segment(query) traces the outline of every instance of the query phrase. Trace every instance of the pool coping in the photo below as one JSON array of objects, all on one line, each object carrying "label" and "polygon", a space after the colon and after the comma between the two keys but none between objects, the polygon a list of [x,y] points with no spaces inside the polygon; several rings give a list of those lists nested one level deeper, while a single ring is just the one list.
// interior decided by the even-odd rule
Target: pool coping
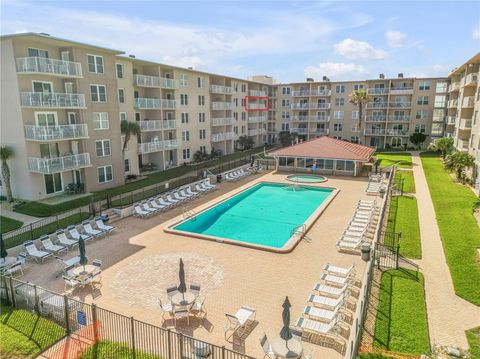
[{"label": "pool coping", "polygon": [[[308,174],[298,174],[294,173],[296,174],[287,175],[285,178],[287,180],[293,183],[302,184],[307,184],[323,183],[328,181],[328,177],[322,175]],[[313,182],[303,182],[295,180],[290,179],[289,177],[298,176],[303,176],[301,175],[306,176],[317,177],[321,177],[324,179],[322,180],[321,180]]]},{"label": "pool coping", "polygon": [[[268,246],[250,243],[242,242],[238,240],[207,235],[179,230],[172,228],[189,219],[180,215],[167,222],[163,226],[163,232],[171,234],[212,241],[219,243],[223,243],[277,253],[288,253],[294,250],[303,237],[305,237],[310,229],[341,190],[335,187],[313,186],[303,185],[307,187],[330,189],[333,190],[326,199],[303,223],[306,229],[302,236],[297,233],[290,237],[284,245],[280,248],[276,248]],[[220,200],[213,199],[205,205],[196,206],[202,208],[198,212],[193,209],[198,215],[214,207],[251,188],[260,184],[284,184],[289,185],[289,183],[282,182],[264,181],[260,180],[253,183],[246,187],[243,186],[238,189],[230,191],[225,197]]]}]

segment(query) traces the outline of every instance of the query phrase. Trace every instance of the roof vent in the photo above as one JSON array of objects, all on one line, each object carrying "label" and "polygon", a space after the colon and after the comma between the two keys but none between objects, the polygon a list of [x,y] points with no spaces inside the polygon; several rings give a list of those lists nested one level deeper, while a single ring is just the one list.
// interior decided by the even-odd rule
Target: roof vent
[{"label": "roof vent", "polygon": [[330,80],[327,76],[323,76],[322,79],[324,81],[330,81]]},{"label": "roof vent", "polygon": [[130,55],[132,54],[128,55],[128,57],[133,58],[135,58],[135,55]]},{"label": "roof vent", "polygon": [[42,33],[44,32],[40,33],[40,35],[48,36],[52,36],[50,34],[46,33]]},{"label": "roof vent", "polygon": [[193,70],[193,67],[188,67],[189,70]]},{"label": "roof vent", "polygon": [[306,81],[309,82],[314,82],[314,79],[312,78],[306,78]]},{"label": "roof vent", "polygon": [[385,75],[381,73],[380,75],[379,73],[379,78],[381,79],[385,79]]},{"label": "roof vent", "polygon": [[398,73],[398,78],[403,78],[404,77],[403,73]]}]

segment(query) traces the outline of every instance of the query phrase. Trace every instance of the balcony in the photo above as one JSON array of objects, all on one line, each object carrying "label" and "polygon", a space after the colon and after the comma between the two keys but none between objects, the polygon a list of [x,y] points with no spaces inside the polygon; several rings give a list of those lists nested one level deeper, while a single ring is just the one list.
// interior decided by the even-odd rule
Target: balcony
[{"label": "balcony", "polygon": [[452,82],[449,87],[449,92],[452,92],[459,91],[460,87],[460,82]]},{"label": "balcony", "polygon": [[310,135],[315,135],[319,136],[328,135],[329,133],[329,129],[321,129],[313,128],[315,129],[310,129],[309,132]]},{"label": "balcony", "polygon": [[390,90],[390,94],[395,95],[412,95],[414,90],[413,87],[404,87],[400,86],[398,87],[391,87]]},{"label": "balcony", "polygon": [[290,128],[290,133],[304,134],[308,134],[308,128],[304,128],[302,127],[300,128]]},{"label": "balcony", "polygon": [[386,120],[386,115],[367,115],[369,116],[365,116],[365,122],[369,123],[370,122],[385,122]]},{"label": "balcony", "polygon": [[313,122],[319,122],[326,123],[330,121],[330,116],[309,116],[309,120]]},{"label": "balcony", "polygon": [[248,122],[251,123],[262,123],[267,121],[267,117],[265,116],[249,116],[248,118]]},{"label": "balcony", "polygon": [[157,140],[159,139],[148,142],[146,142],[138,144],[138,153],[143,154],[158,152],[165,150],[169,150],[171,149],[178,148],[180,142],[176,139],[166,140]]},{"label": "balcony", "polygon": [[212,142],[218,142],[236,139],[237,135],[233,132],[229,132],[225,133],[222,133],[212,134]]},{"label": "balcony", "polygon": [[264,128],[260,128],[258,129],[249,129],[248,132],[248,136],[252,136],[261,135],[266,133],[266,129]]},{"label": "balcony", "polygon": [[25,57],[23,58],[17,58],[16,61],[17,73],[26,74],[46,74],[55,76],[66,77],[81,78],[83,77],[81,65],[80,63],[40,57]]},{"label": "balcony", "polygon": [[408,132],[407,130],[393,129],[386,129],[386,135],[389,136],[409,136]]},{"label": "balcony", "polygon": [[368,102],[366,105],[366,109],[371,109],[386,108],[388,107],[388,103],[386,102]]},{"label": "balcony", "polygon": [[475,86],[477,85],[478,77],[477,73],[471,73],[467,75],[466,74],[464,82],[464,86]]},{"label": "balcony", "polygon": [[364,135],[377,136],[385,135],[385,129],[364,129]]},{"label": "balcony", "polygon": [[294,121],[296,121],[305,122],[309,120],[309,116],[305,115],[293,115],[292,117],[291,115],[291,120]]},{"label": "balcony", "polygon": [[440,116],[434,115],[432,118],[432,122],[441,123],[446,123],[448,118],[447,116]]},{"label": "balcony", "polygon": [[214,110],[231,110],[232,108],[232,103],[228,102],[212,102],[211,105],[211,109]]},{"label": "balcony", "polygon": [[472,126],[472,120],[470,119],[460,119],[458,128],[461,130],[471,130]]},{"label": "balcony", "polygon": [[456,117],[454,116],[447,116],[446,123],[448,125],[455,125],[456,121]]},{"label": "balcony", "polygon": [[86,109],[85,96],[82,94],[58,93],[29,92],[21,92],[21,105],[24,107],[29,107],[57,109]]},{"label": "balcony", "polygon": [[330,96],[331,94],[331,90],[327,89],[329,90],[313,90],[309,91],[310,95],[311,96],[315,97]]},{"label": "balcony", "polygon": [[330,109],[331,105],[330,103],[310,103],[310,108],[313,109]]},{"label": "balcony", "polygon": [[394,108],[407,108],[411,107],[411,102],[404,101],[402,102],[391,102],[389,103],[389,107]]},{"label": "balcony", "polygon": [[464,140],[458,139],[456,144],[455,146],[458,150],[465,151],[469,149],[469,142],[468,140]]},{"label": "balcony", "polygon": [[145,120],[143,121],[137,121],[138,126],[139,125],[141,133],[142,132],[158,131],[165,130],[169,130],[176,129],[176,120]]},{"label": "balcony", "polygon": [[249,96],[261,96],[265,97],[266,96],[266,92],[265,91],[255,90],[249,90]]},{"label": "balcony", "polygon": [[248,102],[248,106],[247,104],[249,110],[266,110],[267,108],[267,104],[265,103],[254,103]]},{"label": "balcony", "polygon": [[225,126],[232,125],[235,121],[233,117],[224,117],[220,118],[213,118],[212,121],[212,126]]},{"label": "balcony", "polygon": [[367,94],[372,95],[386,95],[389,93],[389,89],[387,88],[368,88],[367,90]]},{"label": "balcony", "polygon": [[168,99],[146,98],[135,98],[134,107],[138,109],[175,109],[176,107],[176,102],[177,101]]},{"label": "balcony", "polygon": [[29,170],[32,172],[44,174],[50,174],[78,169],[92,166],[91,165],[90,158],[90,153],[83,153],[81,154],[73,155],[54,158],[44,158],[30,157],[28,158]]},{"label": "balcony", "polygon": [[475,104],[474,97],[475,96],[467,96],[469,97],[464,97],[463,100],[462,104],[462,108],[473,108]]},{"label": "balcony", "polygon": [[458,105],[458,99],[453,99],[448,101],[447,106],[449,108],[456,108]]},{"label": "balcony", "polygon": [[233,91],[232,87],[225,86],[219,85],[210,85],[210,91],[211,93],[224,94],[231,94]]},{"label": "balcony", "polygon": [[49,141],[56,141],[88,138],[88,129],[86,124],[77,124],[73,125],[45,126],[24,125],[25,133],[25,137],[27,140],[44,142]]},{"label": "balcony", "polygon": [[387,117],[389,122],[409,122],[410,120],[410,116],[402,115],[390,115]]},{"label": "balcony", "polygon": [[179,81],[174,79],[169,78],[165,78],[154,76],[135,74],[134,77],[134,85],[141,87],[150,87],[168,89],[179,89]]}]

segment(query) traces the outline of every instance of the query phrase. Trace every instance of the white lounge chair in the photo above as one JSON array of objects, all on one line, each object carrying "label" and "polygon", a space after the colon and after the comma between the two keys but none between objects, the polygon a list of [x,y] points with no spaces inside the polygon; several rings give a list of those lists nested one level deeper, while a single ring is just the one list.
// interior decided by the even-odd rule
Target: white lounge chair
[{"label": "white lounge chair", "polygon": [[142,209],[153,214],[156,214],[158,211],[158,209],[151,207],[148,202],[143,202],[141,205]]},{"label": "white lounge chair", "polygon": [[337,298],[344,294],[348,289],[350,286],[349,282],[342,287],[338,287],[327,285],[328,284],[317,283],[314,288],[314,291],[318,292],[320,295],[329,296],[333,298]]},{"label": "white lounge chair", "polygon": [[184,188],[185,189],[181,189],[179,192],[180,195],[187,198],[188,199],[193,199],[194,195],[192,194],[190,194],[186,193],[186,189]]},{"label": "white lounge chair", "polygon": [[154,214],[150,211],[147,211],[141,208],[138,204],[134,206],[134,216],[140,217],[142,218],[146,218]]},{"label": "white lounge chair", "polygon": [[89,221],[86,221],[82,223],[85,233],[94,237],[98,237],[103,235],[107,233],[106,232],[98,229],[94,229]]},{"label": "white lounge chair", "polygon": [[88,241],[92,239],[92,238],[90,235],[86,234],[82,234],[78,232],[77,228],[73,225],[67,227],[68,234],[69,234],[71,238],[78,241],[80,239],[80,235],[85,241]]},{"label": "white lounge chair", "polygon": [[167,206],[162,205],[158,203],[155,199],[151,199],[153,200],[148,201],[149,206],[150,206],[157,211],[160,212],[165,210]]},{"label": "white lounge chair", "polygon": [[39,238],[42,244],[42,245],[46,251],[51,253],[58,254],[67,250],[66,246],[53,244],[51,240],[48,235],[45,235]]},{"label": "white lounge chair", "polygon": [[321,277],[320,280],[327,284],[342,287],[346,285],[346,284],[350,284],[352,283],[352,279],[351,278],[341,277],[324,273]]},{"label": "white lounge chair", "polygon": [[349,229],[348,229],[344,231],[343,236],[350,237],[364,237],[366,230],[361,231],[357,231]]},{"label": "white lounge chair", "polygon": [[217,186],[211,183],[210,178],[207,178],[204,183],[207,189],[208,188],[215,189]]},{"label": "white lounge chair", "polygon": [[195,186],[196,190],[200,192],[201,193],[205,193],[209,191],[209,189],[201,187],[201,185],[200,184],[196,184]]},{"label": "white lounge chair", "polygon": [[335,266],[328,263],[324,266],[323,271],[329,274],[331,274],[343,277],[349,277],[356,274],[356,269],[355,264],[353,264],[349,267],[347,268]]},{"label": "white lounge chair", "polygon": [[323,322],[330,323],[333,319],[337,318],[341,320],[344,317],[341,315],[341,311],[342,307],[340,306],[335,307],[333,310],[323,309],[315,307],[310,306],[306,306],[304,309],[303,314],[306,316],[310,317],[315,320],[317,320]]},{"label": "white lounge chair", "polygon": [[307,301],[317,307],[327,308],[332,310],[336,308],[337,306],[341,306],[343,305],[345,300],[344,295],[341,296],[337,298],[334,298],[323,296],[311,294],[308,299]]},{"label": "white lounge chair", "polygon": [[182,202],[184,202],[188,200],[189,198],[180,194],[178,191],[176,191],[173,193],[173,197],[178,200]]},{"label": "white lounge chair", "polygon": [[334,332],[338,324],[338,320],[335,318],[329,323],[325,323],[310,319],[304,318],[299,318],[296,324],[296,326],[301,328],[305,331],[309,332],[312,334],[320,334],[322,335]]},{"label": "white lounge chair", "polygon": [[59,230],[54,234],[50,236],[55,237],[56,237],[57,242],[65,246],[69,249],[73,248],[74,246],[78,246],[78,241],[67,238],[65,233],[64,230]]},{"label": "white lounge chair", "polygon": [[174,207],[176,204],[172,202],[168,202],[162,197],[158,197],[157,200],[158,203],[163,206],[167,209],[167,208]]},{"label": "white lounge chair", "polygon": [[234,181],[238,180],[238,176],[237,176],[232,173],[228,173],[225,175],[225,179],[228,181]]},{"label": "white lounge chair", "polygon": [[187,193],[193,196],[197,196],[201,193],[193,191],[192,190],[190,186],[189,185],[186,189],[186,193]]},{"label": "white lounge chair", "polygon": [[361,239],[359,242],[355,242],[339,241],[336,243],[336,247],[338,251],[343,252],[351,252],[358,253],[363,242]]},{"label": "white lounge chair", "polygon": [[31,258],[30,257],[34,259],[38,262],[39,261],[43,262],[45,259],[50,257],[54,254],[47,252],[38,250],[32,240],[29,241],[25,241],[23,245],[26,251],[26,254],[27,258]]},{"label": "white lounge chair", "polygon": [[115,230],[116,227],[105,224],[101,218],[102,217],[97,217],[95,220],[95,224],[98,229],[106,232],[109,233],[114,230]]}]

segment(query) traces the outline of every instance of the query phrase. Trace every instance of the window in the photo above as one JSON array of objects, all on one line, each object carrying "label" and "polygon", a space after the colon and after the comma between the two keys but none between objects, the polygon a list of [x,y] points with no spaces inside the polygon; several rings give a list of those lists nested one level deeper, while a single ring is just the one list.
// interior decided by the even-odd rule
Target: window
[{"label": "window", "polygon": [[234,112],[233,115],[235,121],[238,121],[238,112]]},{"label": "window", "polygon": [[201,95],[199,95],[198,98],[198,105],[202,106],[205,105],[205,96]]},{"label": "window", "polygon": [[359,119],[359,111],[357,110],[352,110],[352,119],[356,119],[355,120]]},{"label": "window", "polygon": [[199,122],[205,122],[205,113],[199,113],[198,115]]},{"label": "window", "polygon": [[28,56],[31,57],[49,58],[48,51],[46,50],[37,49],[33,48],[28,48]]},{"label": "window", "polygon": [[345,86],[343,85],[336,85],[336,93],[345,93]]},{"label": "window", "polygon": [[334,124],[334,131],[341,132],[339,131],[343,131],[343,125],[341,124]]},{"label": "window", "polygon": [[290,95],[291,93],[291,88],[289,87],[282,87],[282,94],[285,95]]},{"label": "window", "polygon": [[426,91],[430,90],[430,81],[421,81],[419,84],[419,90],[422,91]]},{"label": "window", "polygon": [[353,123],[351,126],[351,132],[359,132],[358,123]]},{"label": "window", "polygon": [[206,153],[206,146],[205,145],[201,145],[200,147],[200,151],[203,153]]},{"label": "window", "polygon": [[344,103],[345,99],[343,98],[336,98],[335,101],[335,105],[338,106],[344,106]]},{"label": "window", "polygon": [[233,85],[234,91],[237,92],[238,92],[238,83],[235,82]]},{"label": "window", "polygon": [[425,127],[427,127],[423,124],[416,124],[415,127],[414,132],[417,133],[425,133]]},{"label": "window", "polygon": [[244,125],[243,124],[241,128],[241,132],[243,135],[246,131],[246,130]]},{"label": "window", "polygon": [[241,120],[244,121],[246,120],[246,112],[242,112],[241,115]]},{"label": "window", "polygon": [[245,93],[246,91],[246,84],[242,84],[241,87],[241,92]]},{"label": "window", "polygon": [[119,115],[120,121],[128,120],[127,119],[127,113],[125,112],[120,112]]},{"label": "window", "polygon": [[337,160],[336,163],[336,170],[343,171],[354,171],[354,163],[353,161]]},{"label": "window", "polygon": [[238,107],[238,99],[236,98],[234,98],[233,102],[234,100],[234,106],[237,107]]},{"label": "window", "polygon": [[113,180],[113,170],[111,165],[109,165],[107,166],[98,167],[97,169],[98,177],[98,182],[100,183],[104,183],[109,182]]},{"label": "window", "polygon": [[125,159],[124,162],[124,170],[125,172],[129,172],[130,170],[130,168],[129,159]]},{"label": "window", "polygon": [[89,72],[92,73],[103,74],[104,72],[103,58],[102,56],[92,55],[87,55],[88,69]]},{"label": "window", "polygon": [[284,119],[289,119],[290,117],[290,112],[282,112],[281,118]]},{"label": "window", "polygon": [[187,130],[183,130],[182,133],[182,141],[187,142],[189,141],[189,131]]},{"label": "window", "polygon": [[181,74],[179,80],[179,86],[182,87],[186,87],[188,84],[188,76],[185,74]]},{"label": "window", "polygon": [[426,110],[417,110],[416,113],[416,119],[425,119],[427,117],[428,111]]},{"label": "window", "polygon": [[238,126],[235,126],[233,127],[234,133],[238,135]]},{"label": "window", "polygon": [[198,88],[204,88],[205,86],[205,78],[203,77],[199,77],[198,76],[197,81]]},{"label": "window", "polygon": [[33,90],[34,92],[51,93],[53,92],[53,85],[51,82],[33,81],[32,84]]},{"label": "window", "polygon": [[[125,135],[121,135],[120,141],[121,139],[120,144],[121,148],[123,148],[125,141]],[[126,150],[128,151],[129,150],[129,146],[127,141],[127,143],[125,149]]]},{"label": "window", "polygon": [[359,137],[357,136],[351,136],[350,141],[350,142],[355,143],[357,143],[358,145],[359,141]]},{"label": "window", "polygon": [[97,157],[102,157],[109,156],[111,155],[111,151],[110,140],[108,139],[104,140],[99,140],[95,141],[96,149],[96,153]]},{"label": "window", "polygon": [[188,105],[188,95],[186,94],[180,94],[180,104],[183,105]]},{"label": "window", "polygon": [[125,100],[124,89],[120,88],[118,90],[118,99],[119,103],[125,103]]},{"label": "window", "polygon": [[55,112],[35,112],[36,122],[36,126],[48,126],[52,127],[57,125],[57,113]]},{"label": "window", "polygon": [[447,82],[443,81],[440,81],[436,83],[436,92],[439,93],[443,93],[447,92],[448,86]]},{"label": "window", "polygon": [[419,96],[417,99],[417,104],[420,105],[428,105],[428,96]]},{"label": "window", "polygon": [[135,119],[136,121],[140,121],[141,119],[141,114],[138,112],[136,112],[135,115]]},{"label": "window", "polygon": [[190,158],[190,149],[183,149],[183,160],[189,160]]},{"label": "window", "polygon": [[244,107],[245,105],[245,100],[243,97],[241,100],[241,106]]},{"label": "window", "polygon": [[199,137],[201,140],[206,138],[206,130],[204,129],[200,129],[199,132]]},{"label": "window", "polygon": [[344,118],[344,111],[334,111],[334,119],[341,120],[345,119]]},{"label": "window", "polygon": [[105,85],[90,85],[91,93],[91,101],[94,102],[106,102],[106,89]]},{"label": "window", "polygon": [[355,84],[354,87],[354,91],[361,89],[365,88],[364,87],[364,85],[362,84]]},{"label": "window", "polygon": [[188,113],[181,113],[181,123],[184,124],[188,123],[189,122],[189,118]]},{"label": "window", "polygon": [[437,107],[446,107],[446,96],[444,95],[436,95],[435,98],[434,106]]},{"label": "window", "polygon": [[124,75],[124,68],[122,64],[116,64],[116,71],[117,77],[118,79],[122,79]]},{"label": "window", "polygon": [[96,130],[102,130],[109,129],[109,124],[108,113],[106,112],[94,112],[93,114],[92,112],[93,118],[93,128]]},{"label": "window", "polygon": [[50,174],[44,175],[45,185],[46,194],[49,194],[59,192],[63,190],[63,182],[62,173],[53,173],[55,174]]},{"label": "window", "polygon": [[281,130],[284,131],[289,131],[289,123],[282,123],[281,126]]},{"label": "window", "polygon": [[282,99],[282,103],[281,101],[282,107],[290,107],[290,100],[288,99]]}]

